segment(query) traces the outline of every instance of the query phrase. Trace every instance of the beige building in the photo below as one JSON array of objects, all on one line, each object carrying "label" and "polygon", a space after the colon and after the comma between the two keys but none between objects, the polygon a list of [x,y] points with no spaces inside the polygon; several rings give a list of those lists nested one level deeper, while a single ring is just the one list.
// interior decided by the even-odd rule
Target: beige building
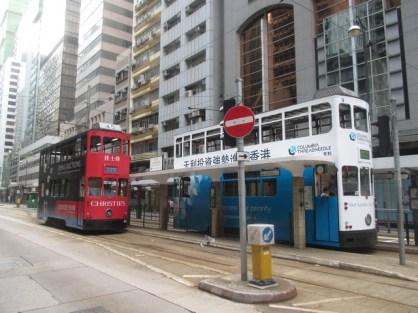
[{"label": "beige building", "polygon": [[120,125],[124,132],[129,132],[129,127],[128,118],[130,103],[129,91],[129,87],[130,75],[129,70],[131,54],[131,49],[129,48],[119,55],[117,59],[115,83],[114,106],[114,123]]},{"label": "beige building", "polygon": [[159,99],[160,67],[160,43],[161,21],[161,0],[141,0],[135,2],[134,11],[134,26],[132,56],[132,80],[131,97],[130,120],[130,127],[132,135],[132,163],[131,168],[132,172],[141,172],[149,169],[149,159],[158,155],[158,121]]}]

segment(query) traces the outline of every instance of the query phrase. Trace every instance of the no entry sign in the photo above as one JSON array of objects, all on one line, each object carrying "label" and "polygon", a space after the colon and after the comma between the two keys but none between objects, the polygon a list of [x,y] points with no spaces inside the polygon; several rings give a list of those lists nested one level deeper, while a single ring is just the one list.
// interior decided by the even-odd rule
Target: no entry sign
[{"label": "no entry sign", "polygon": [[250,134],[254,127],[255,122],[255,118],[253,112],[249,107],[242,105],[237,106],[233,107],[228,110],[224,117],[224,129],[226,133],[232,137],[237,138],[241,138],[246,136]]}]

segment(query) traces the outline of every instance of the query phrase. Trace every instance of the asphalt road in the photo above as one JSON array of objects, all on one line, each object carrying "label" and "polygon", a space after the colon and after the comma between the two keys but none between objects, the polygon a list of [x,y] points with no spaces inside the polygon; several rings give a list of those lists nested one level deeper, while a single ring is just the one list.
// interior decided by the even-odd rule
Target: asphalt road
[{"label": "asphalt road", "polygon": [[[85,313],[148,312],[345,312],[418,312],[418,283],[414,282],[278,259],[273,260],[274,275],[290,280],[298,289],[298,297],[286,302],[266,305],[245,305],[222,299],[198,290],[196,286],[201,279],[239,272],[239,252],[152,237],[136,232],[128,232],[116,234],[95,234],[85,235],[38,224],[29,210],[0,206],[0,312],[81,312]],[[391,252],[381,252],[382,256]],[[409,262],[418,262],[414,258]]]}]

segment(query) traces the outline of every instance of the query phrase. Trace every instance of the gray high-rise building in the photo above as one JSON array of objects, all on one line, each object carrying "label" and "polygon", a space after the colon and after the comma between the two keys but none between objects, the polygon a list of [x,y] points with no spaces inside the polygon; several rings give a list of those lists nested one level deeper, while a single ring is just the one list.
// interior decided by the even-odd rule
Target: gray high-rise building
[{"label": "gray high-rise building", "polygon": [[[132,1],[120,0],[113,1],[105,0],[82,0],[81,5],[79,50],[79,55],[77,71],[75,121],[76,125],[88,125],[89,112],[95,109],[112,97],[115,89],[115,81],[116,59],[118,55],[131,46],[133,5]],[[113,115],[113,110],[107,113]]]},{"label": "gray high-rise building", "polygon": [[43,9],[41,20],[41,39],[40,48],[41,56],[39,77],[37,91],[36,113],[35,118],[36,140],[47,135],[56,135],[60,134],[60,125],[65,122],[73,119],[75,100],[75,91],[77,60],[79,23],[80,11],[80,0],[68,0],[62,1],[44,0]]}]

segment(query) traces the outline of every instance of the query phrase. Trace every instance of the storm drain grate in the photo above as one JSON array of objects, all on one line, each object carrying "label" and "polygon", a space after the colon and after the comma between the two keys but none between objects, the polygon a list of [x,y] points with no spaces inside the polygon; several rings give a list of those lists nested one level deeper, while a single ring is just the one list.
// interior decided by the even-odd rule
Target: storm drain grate
[{"label": "storm drain grate", "polygon": [[101,306],[97,307],[96,307],[85,309],[69,312],[70,313],[112,313],[112,312],[106,309]]}]

